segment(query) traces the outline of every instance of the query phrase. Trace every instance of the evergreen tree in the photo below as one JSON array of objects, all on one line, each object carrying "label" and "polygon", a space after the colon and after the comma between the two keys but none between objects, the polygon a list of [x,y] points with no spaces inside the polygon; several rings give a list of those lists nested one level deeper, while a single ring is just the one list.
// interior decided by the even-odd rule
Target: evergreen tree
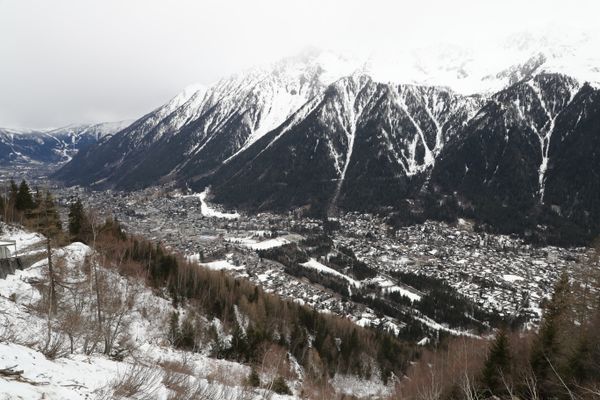
[{"label": "evergreen tree", "polygon": [[284,378],[280,376],[278,376],[273,382],[271,387],[272,391],[278,394],[286,395],[290,395],[292,394]]},{"label": "evergreen tree", "polygon": [[252,387],[260,387],[260,378],[255,368],[252,368],[247,380],[248,385]]},{"label": "evergreen tree", "polygon": [[33,225],[33,229],[43,234],[46,238],[47,255],[48,259],[49,283],[49,297],[51,304],[50,313],[56,312],[57,306],[57,301],[55,287],[55,277],[53,267],[51,249],[51,242],[60,238],[62,231],[62,226],[58,212],[52,196],[50,192],[46,191],[43,201],[34,209],[30,211],[28,220],[30,225]]},{"label": "evergreen tree", "polygon": [[558,361],[561,349],[560,336],[560,328],[565,326],[565,322],[563,318],[568,309],[570,290],[569,280],[567,274],[563,273],[555,286],[552,297],[545,308],[543,318],[536,341],[533,345],[531,356],[531,366],[539,385],[540,393],[543,397],[548,398],[556,394],[555,391],[560,387],[561,383],[556,381],[556,375],[553,370],[558,367]]},{"label": "evergreen tree", "polygon": [[89,228],[89,223],[87,219],[83,205],[79,197],[75,202],[71,204],[69,208],[68,219],[68,228],[70,237],[72,241],[79,241],[85,243],[87,242],[87,231]]},{"label": "evergreen tree", "polygon": [[489,352],[489,354],[484,366],[482,381],[486,388],[493,394],[500,395],[503,386],[503,378],[509,373],[510,365],[510,354],[508,338],[504,330],[501,330],[498,334]]},{"label": "evergreen tree", "polygon": [[12,178],[10,181],[10,188],[9,199],[9,203],[12,203],[13,207],[15,205],[18,194],[19,189],[14,180]]},{"label": "evergreen tree", "polygon": [[181,328],[180,335],[179,346],[186,349],[191,350],[194,348],[195,344],[195,337],[194,339],[195,334],[194,323],[193,319],[188,315],[183,321]]},{"label": "evergreen tree", "polygon": [[24,211],[31,210],[35,208],[35,204],[29,187],[24,179],[19,186],[18,191],[16,195],[15,208],[20,211]]},{"label": "evergreen tree", "polygon": [[10,222],[14,220],[15,214],[15,206],[16,200],[18,193],[18,187],[12,178],[9,185],[8,192],[4,201],[4,204],[2,212],[2,217],[6,222]]}]

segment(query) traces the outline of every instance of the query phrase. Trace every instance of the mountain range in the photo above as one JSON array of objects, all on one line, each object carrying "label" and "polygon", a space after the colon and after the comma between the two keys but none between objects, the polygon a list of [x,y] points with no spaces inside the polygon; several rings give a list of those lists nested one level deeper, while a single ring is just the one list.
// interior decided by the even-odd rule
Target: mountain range
[{"label": "mountain range", "polygon": [[600,71],[587,51],[590,37],[576,40],[570,47],[561,42],[527,36],[512,38],[497,48],[496,61],[478,59],[466,52],[447,50],[434,57],[417,54],[397,70],[404,74],[391,81],[373,57],[365,61],[314,50],[224,79],[212,85],[191,87],[109,138],[80,151],[54,175],[67,183],[130,190],[158,184],[172,184],[200,191],[211,185],[215,200],[226,205],[255,210],[301,210],[314,215],[334,215],[340,210],[387,212],[402,223],[414,218],[471,216],[501,231],[546,231],[558,241],[592,237],[600,229],[600,89]]},{"label": "mountain range", "polygon": [[79,124],[56,128],[40,130],[35,130],[0,128],[0,165],[31,164],[45,164],[60,165],[70,161],[78,151],[101,141],[127,126],[132,121],[123,121],[119,122],[90,124]]}]

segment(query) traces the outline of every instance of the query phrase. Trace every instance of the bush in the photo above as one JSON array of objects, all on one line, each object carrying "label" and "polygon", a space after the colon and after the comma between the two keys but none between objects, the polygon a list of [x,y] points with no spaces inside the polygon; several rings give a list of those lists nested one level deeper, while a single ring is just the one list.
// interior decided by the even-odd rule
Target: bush
[{"label": "bush", "polygon": [[292,394],[284,378],[280,376],[278,376],[273,382],[271,390],[277,394],[290,395]]},{"label": "bush", "polygon": [[255,387],[259,387],[260,385],[260,379],[258,374],[256,370],[253,368],[250,373],[247,379],[247,384],[250,386]]}]

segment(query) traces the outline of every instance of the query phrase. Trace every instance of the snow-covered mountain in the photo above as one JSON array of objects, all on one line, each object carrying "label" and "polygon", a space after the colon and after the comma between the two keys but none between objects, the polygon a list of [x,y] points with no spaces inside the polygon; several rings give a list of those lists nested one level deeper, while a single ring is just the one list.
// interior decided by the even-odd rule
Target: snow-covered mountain
[{"label": "snow-covered mountain", "polygon": [[582,233],[592,238],[600,229],[600,138],[600,90],[562,74],[541,74],[529,80],[522,81],[498,93],[484,106],[463,131],[463,139],[447,147],[441,155],[432,173],[430,187],[433,192],[455,193],[486,222],[511,230],[518,226],[555,223],[557,219],[566,219],[571,225],[562,227],[557,234],[569,236],[575,226],[584,228]]},{"label": "snow-covered mountain", "polygon": [[[596,36],[576,35],[518,35],[496,43],[487,44],[481,51],[457,47],[406,52],[399,57],[374,55],[365,60],[313,50],[221,80],[212,86],[189,89],[104,142],[79,154],[55,175],[68,183],[134,189],[161,183],[173,183],[200,191],[212,184],[216,200],[243,207],[280,210],[308,206],[317,213],[334,212],[339,208],[360,210],[399,206],[404,199],[419,197],[425,193],[466,197],[459,204],[490,196],[498,207],[519,207],[526,213],[543,204],[570,218],[580,211],[588,217],[577,219],[589,229],[598,195],[570,185],[580,180],[563,177],[576,195],[554,197],[556,164],[561,159],[573,171],[578,169],[577,156],[595,161],[597,148],[577,145],[567,154],[566,145],[575,138],[582,123],[596,119],[596,99],[600,77],[593,46]],[[594,142],[598,129],[586,124],[586,143]],[[469,185],[461,180],[465,167],[469,169]],[[578,116],[578,122],[561,123],[567,116]],[[592,186],[598,180],[591,171]]]},{"label": "snow-covered mountain", "polygon": [[220,81],[210,87],[182,93],[165,105],[144,116],[122,132],[95,149],[92,154],[83,154],[62,170],[58,176],[72,181],[82,178],[88,183],[106,182],[119,187],[135,187],[146,186],[164,178],[170,179],[181,175],[209,171],[243,151],[265,134],[278,126],[312,98],[324,92],[328,84],[355,71],[360,64],[331,53],[312,50],[264,67],[258,67]]},{"label": "snow-covered mountain", "polygon": [[[325,93],[314,98],[282,125],[268,134],[245,152],[219,169],[211,179],[217,190],[217,199],[260,208],[284,208],[311,205],[318,208],[334,210],[339,204],[349,209],[359,204],[366,208],[370,205],[393,205],[395,197],[408,195],[421,187],[426,172],[431,170],[439,153],[448,142],[457,139],[460,129],[480,106],[480,98],[459,96],[445,89],[420,86],[383,84],[374,81],[365,74],[339,80],[329,87]],[[206,184],[201,181],[198,186]]]},{"label": "snow-covered mountain", "polygon": [[600,55],[596,49],[600,48],[600,33],[584,31],[565,31],[556,27],[552,27],[534,32],[521,32],[489,42],[467,44],[469,45],[440,44],[423,48],[398,52],[371,53],[367,64],[370,74],[375,80],[435,86],[444,86],[464,95],[477,94],[493,94],[531,75],[542,73],[558,73],[568,75],[582,82],[588,82],[595,86],[600,86]]},{"label": "snow-covered mountain", "polygon": [[0,164],[10,165],[17,163],[27,163],[61,164],[70,161],[75,154],[81,149],[93,145],[126,127],[132,121],[120,121],[107,123],[70,125],[65,127],[42,130],[24,130],[0,128]]}]

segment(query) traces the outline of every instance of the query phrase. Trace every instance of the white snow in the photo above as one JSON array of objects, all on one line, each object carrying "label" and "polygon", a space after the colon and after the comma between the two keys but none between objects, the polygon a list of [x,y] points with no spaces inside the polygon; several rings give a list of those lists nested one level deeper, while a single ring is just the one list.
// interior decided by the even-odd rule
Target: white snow
[{"label": "white snow", "polygon": [[408,297],[412,301],[420,301],[422,296],[412,291],[408,288],[397,285],[390,280],[381,276],[379,276],[369,280],[369,284],[370,283],[376,284],[381,287],[383,292],[397,292],[404,296]]},{"label": "white snow", "polygon": [[415,320],[419,321],[424,324],[436,330],[441,330],[449,333],[455,336],[466,336],[475,338],[479,338],[479,336],[473,334],[467,331],[463,331],[450,328],[435,321],[430,318],[425,316],[420,317],[414,316]]},{"label": "white snow", "polygon": [[368,381],[360,380],[355,377],[348,375],[336,374],[331,381],[332,386],[336,389],[337,392],[346,394],[355,398],[373,398],[377,399],[386,398],[393,394],[393,385],[386,386],[378,379],[375,378],[373,381]]},{"label": "white snow", "polygon": [[209,192],[209,188],[205,188],[205,189],[202,193],[198,194],[198,196],[201,202],[201,214],[207,217],[226,219],[238,219],[239,215],[237,212],[233,213],[224,213],[214,209],[210,207],[206,201],[206,196],[207,198]]},{"label": "white snow", "polygon": [[[547,120],[541,129],[538,129],[532,122],[531,126],[539,138],[541,150],[542,160],[539,169],[539,175],[538,179],[540,199],[543,203],[545,190],[545,179],[549,161],[549,153],[550,143],[554,129],[556,120],[559,114],[559,113],[552,114],[550,105],[547,105],[543,97],[540,89],[536,84],[534,80],[530,80],[528,83],[536,95],[541,106],[546,115]],[[574,94],[578,89],[578,87],[573,87],[570,93],[570,102],[574,96]],[[520,106],[517,110],[521,111]]]},{"label": "white snow", "polygon": [[600,35],[595,31],[578,31],[571,28],[566,30],[554,24],[546,27],[539,27],[534,31],[523,31],[496,40],[458,45],[441,42],[437,45],[415,49],[402,49],[398,51],[373,52],[370,56],[366,68],[369,73],[376,81],[449,87],[454,91],[465,95],[494,93],[506,87],[510,82],[511,72],[518,74],[526,71],[525,64],[536,59],[542,63],[535,72],[553,72],[566,74],[581,81],[596,84],[600,81],[600,56],[596,49],[600,48]]},{"label": "white snow", "polygon": [[212,270],[242,270],[246,267],[244,266],[237,266],[233,264],[226,260],[217,260],[219,261],[214,261],[206,263],[200,263],[199,265],[203,267],[205,267]]},{"label": "white snow", "polygon": [[255,243],[250,243],[244,244],[248,247],[254,250],[263,250],[281,246],[292,242],[282,237],[278,237],[276,238],[270,239],[263,241]]},{"label": "white snow", "polygon": [[502,277],[504,281],[511,282],[520,281],[524,280],[524,278],[517,275],[509,274],[504,274]]},{"label": "white snow", "polygon": [[411,301],[416,302],[420,301],[421,300],[421,296],[410,291],[404,288],[397,286],[394,286],[384,289],[385,291],[392,292],[397,292],[401,294],[403,296],[408,297]]},{"label": "white snow", "polygon": [[308,261],[299,265],[305,266],[303,267],[314,269],[320,272],[336,276],[342,278],[346,280],[351,284],[356,287],[360,287],[361,283],[343,274],[332,268],[326,266],[322,264],[313,258]]},{"label": "white snow", "polygon": [[[155,389],[149,399],[166,400],[172,395],[162,382],[163,371],[160,363],[165,360],[180,361],[184,356],[192,370],[191,382],[212,391],[207,398],[240,398],[244,389],[241,385],[249,372],[249,367],[238,363],[210,358],[206,355],[208,348],[199,353],[175,351],[167,344],[165,327],[173,307],[169,300],[158,296],[141,283],[129,282],[114,271],[102,268],[103,275],[110,278],[112,290],[123,291],[128,286],[137,290],[127,317],[129,340],[132,352],[121,362],[112,360],[96,352],[89,355],[81,354],[80,344],[76,343],[75,353],[52,360],[45,357],[38,349],[39,344],[44,342],[46,335],[46,319],[31,308],[41,297],[34,283],[29,283],[31,279],[37,280],[44,279],[43,268],[47,263],[44,259],[24,270],[20,270],[0,281],[0,335],[0,368],[13,368],[23,372],[21,380],[0,376],[0,400],[18,399],[81,400],[100,397],[100,391],[107,390],[111,382],[125,375],[134,362],[146,366],[155,376],[152,385]],[[68,276],[65,282],[76,282],[82,273],[80,269],[86,255],[90,255],[92,250],[82,243],[73,243],[65,247],[53,250],[54,261],[63,265]],[[20,239],[21,245],[35,244],[34,236],[17,227],[2,235],[4,240]],[[260,389],[250,393],[249,399],[261,399],[269,394]],[[273,395],[273,399],[282,400],[296,397]],[[220,261],[208,265],[224,267],[225,263]],[[213,320],[213,324],[219,324],[219,320]]]},{"label": "white snow", "polygon": [[[26,231],[26,230],[1,223],[1,228],[3,232],[0,236],[0,240],[8,240],[16,242],[16,251],[18,255],[22,255],[25,253],[29,253],[34,247],[38,247],[45,242],[45,237],[40,234]],[[14,247],[10,245],[9,250],[14,254]]]}]

